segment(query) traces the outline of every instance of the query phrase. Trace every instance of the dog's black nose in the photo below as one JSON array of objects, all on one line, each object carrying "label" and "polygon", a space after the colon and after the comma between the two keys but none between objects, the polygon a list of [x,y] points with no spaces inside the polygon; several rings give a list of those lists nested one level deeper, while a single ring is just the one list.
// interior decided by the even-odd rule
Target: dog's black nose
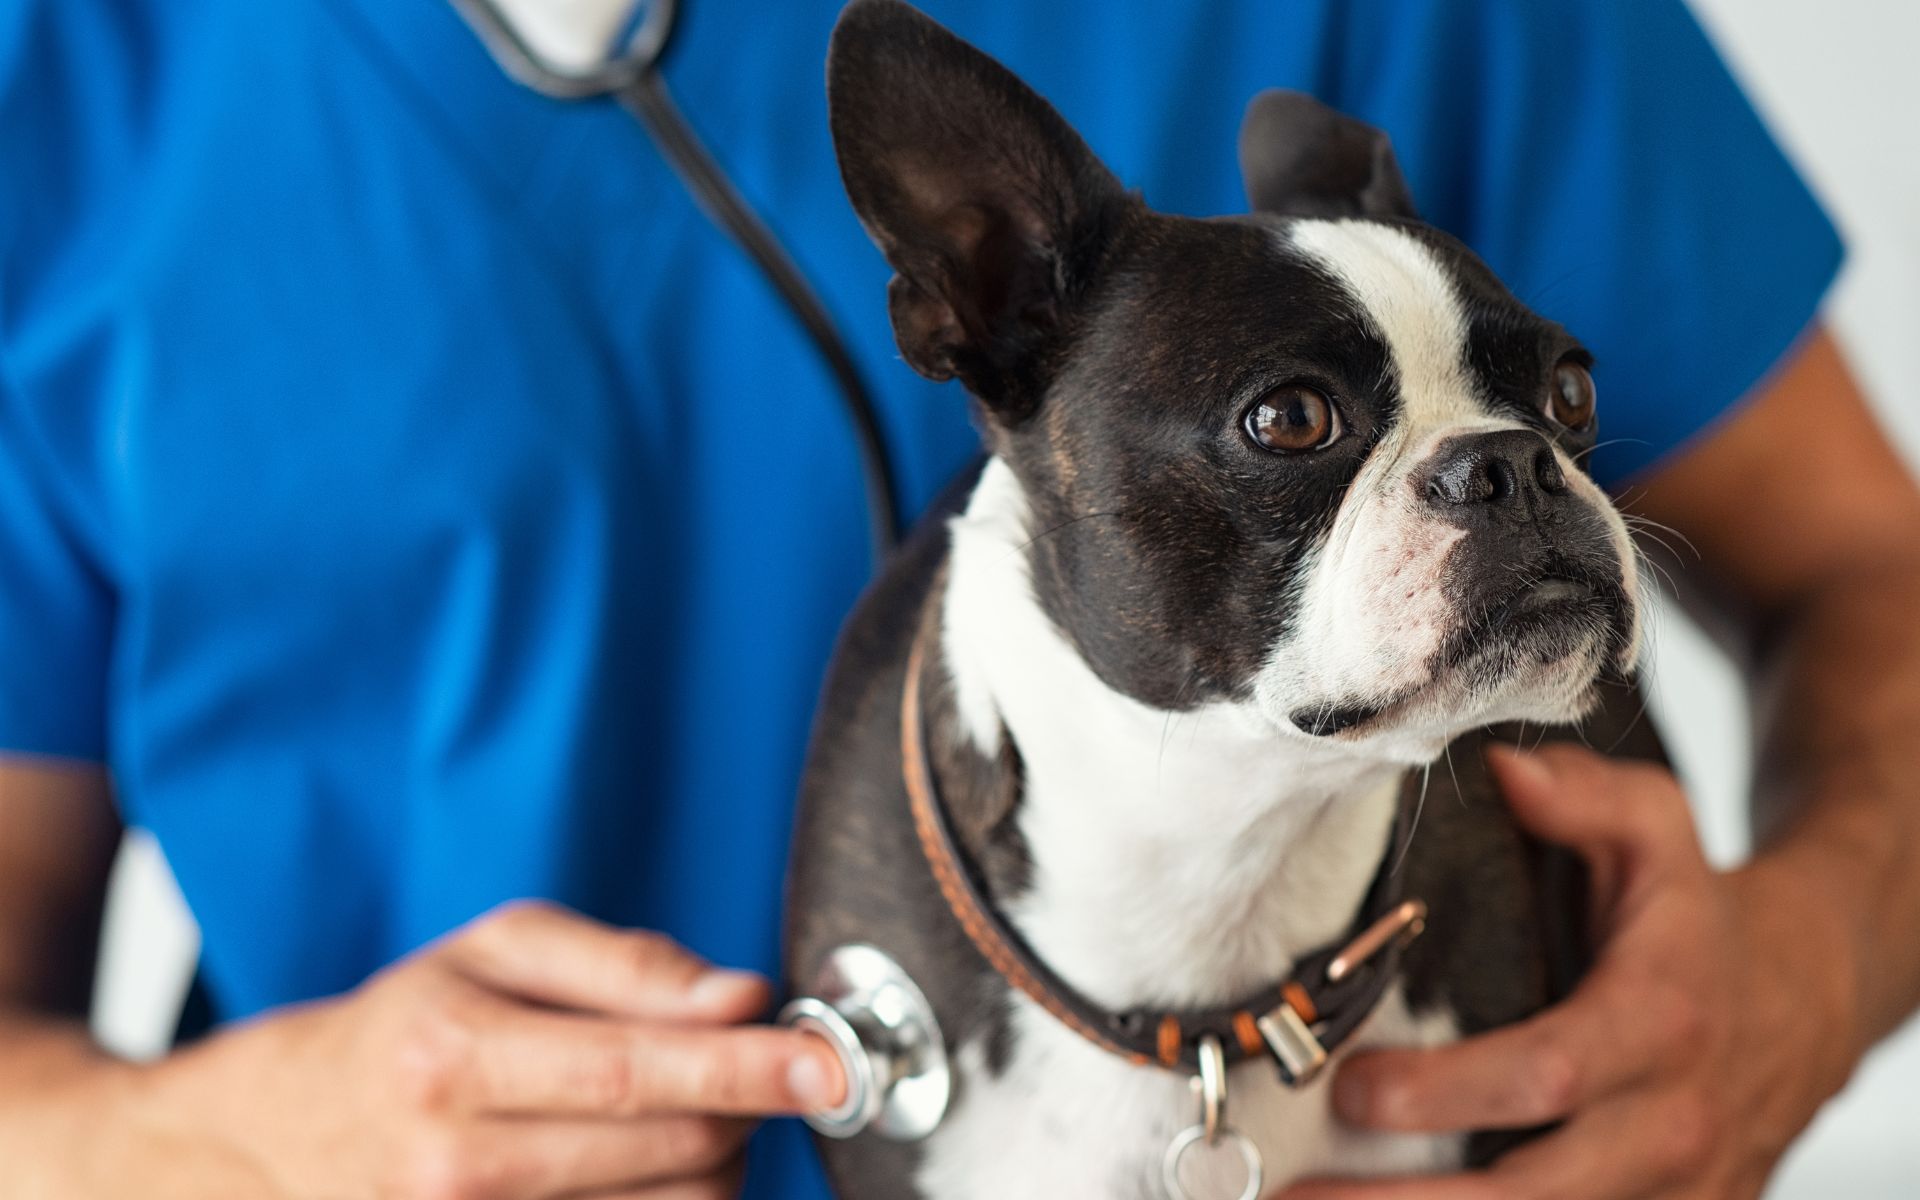
[{"label": "dog's black nose", "polygon": [[1550,444],[1537,431],[1515,429],[1458,436],[1442,444],[1417,482],[1430,503],[1461,518],[1511,511],[1514,516],[1536,515],[1549,499],[1569,493],[1568,484]]}]

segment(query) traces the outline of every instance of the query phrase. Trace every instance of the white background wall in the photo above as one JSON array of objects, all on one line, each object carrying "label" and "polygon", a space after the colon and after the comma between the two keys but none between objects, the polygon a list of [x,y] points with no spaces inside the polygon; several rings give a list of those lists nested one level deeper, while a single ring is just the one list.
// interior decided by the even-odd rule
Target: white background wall
[{"label": "white background wall", "polygon": [[[1920,224],[1920,75],[1912,64],[1913,47],[1920,46],[1920,3],[1911,0],[1695,0],[1696,8],[1794,157],[1847,233],[1852,257],[1827,310],[1886,423],[1914,463],[1920,463],[1920,407],[1907,385],[1920,377]],[[1920,1196],[1920,1022],[1876,1052],[1787,1161],[1770,1195],[1773,1200],[1901,1200]],[[1744,847],[1747,734],[1739,684],[1693,631],[1669,616],[1656,627],[1658,662],[1655,705],[1699,809],[1710,850],[1723,862],[1736,858]],[[151,845],[136,841],[127,856],[109,917],[115,930],[102,983],[99,1023],[104,1038],[131,1053],[154,1053],[164,1044],[168,1021],[197,945],[191,926]],[[1920,735],[1916,731],[1916,769],[1920,769]]]}]

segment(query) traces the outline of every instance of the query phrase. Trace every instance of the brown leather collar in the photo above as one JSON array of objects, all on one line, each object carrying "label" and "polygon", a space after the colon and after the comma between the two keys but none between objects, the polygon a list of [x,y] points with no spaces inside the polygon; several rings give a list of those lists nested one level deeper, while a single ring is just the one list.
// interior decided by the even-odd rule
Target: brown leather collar
[{"label": "brown leather collar", "polygon": [[918,841],[944,900],[974,947],[1006,982],[1085,1039],[1136,1064],[1197,1072],[1200,1043],[1210,1037],[1217,1039],[1230,1063],[1268,1054],[1287,1085],[1305,1085],[1366,1020],[1396,975],[1402,950],[1424,927],[1426,908],[1419,900],[1401,900],[1396,864],[1411,832],[1411,809],[1403,803],[1390,844],[1347,938],[1303,956],[1290,975],[1233,1004],[1211,1009],[1111,1011],[1093,1003],[1057,976],[993,907],[955,835],[930,760],[921,693],[925,635],[915,638],[909,657],[900,710],[903,773]]}]

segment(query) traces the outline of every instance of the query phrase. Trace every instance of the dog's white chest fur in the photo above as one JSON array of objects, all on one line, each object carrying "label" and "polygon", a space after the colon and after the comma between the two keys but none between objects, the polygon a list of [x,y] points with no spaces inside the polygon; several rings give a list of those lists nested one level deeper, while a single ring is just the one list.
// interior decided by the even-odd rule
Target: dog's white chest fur
[{"label": "dog's white chest fur", "polygon": [[[1032,885],[1006,912],[1036,952],[1090,999],[1112,1009],[1203,1006],[1231,1001],[1283,976],[1295,958],[1341,936],[1350,925],[1388,844],[1401,770],[1302,738],[1284,738],[1239,706],[1219,704],[1175,714],[1152,709],[1103,685],[1040,610],[1026,570],[1026,505],[1010,470],[990,463],[965,516],[956,521],[942,626],[961,721],[982,749],[995,749],[1005,727],[1023,755],[1024,787],[1018,821],[1033,863]],[[1172,1136],[1198,1119],[1188,1079],[1153,1066],[1138,1067],[1087,1042],[1016,994],[1006,1070],[993,1074],[981,1043],[955,1047],[960,1081],[952,1111],[928,1143],[917,1183],[928,1197],[1158,1197],[1160,1162]],[[1329,1111],[1326,1083],[1290,1092],[1264,1060],[1231,1071],[1230,1123],[1258,1144],[1270,1185],[1320,1170],[1388,1172],[1442,1167],[1459,1161],[1459,1139],[1389,1137],[1344,1131]],[[1433,1044],[1458,1036],[1448,1016],[1412,1017],[1396,990],[1384,1000],[1358,1039],[1361,1044]],[[1233,1195],[1238,1187],[1231,1177],[1205,1194]]]}]

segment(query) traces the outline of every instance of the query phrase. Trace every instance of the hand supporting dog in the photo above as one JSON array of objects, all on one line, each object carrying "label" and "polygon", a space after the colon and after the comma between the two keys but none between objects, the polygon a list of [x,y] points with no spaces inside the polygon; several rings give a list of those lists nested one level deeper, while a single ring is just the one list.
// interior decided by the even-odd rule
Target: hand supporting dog
[{"label": "hand supporting dog", "polygon": [[[1504,1197],[1757,1196],[1782,1151],[1851,1069],[1852,1055],[1832,1034],[1852,1025],[1843,969],[1809,972],[1799,954],[1810,942],[1772,927],[1785,901],[1803,930],[1816,897],[1780,894],[1764,867],[1716,874],[1702,856],[1685,797],[1670,773],[1652,766],[1614,762],[1574,746],[1550,746],[1531,756],[1496,750],[1488,756],[1515,814],[1534,834],[1577,850],[1591,867],[1598,958],[1591,974],[1567,1002],[1519,1024],[1440,1048],[1372,1051],[1347,1061],[1335,1081],[1335,1108],[1350,1122],[1382,1130],[1437,1132],[1524,1128],[1564,1122],[1553,1134],[1509,1153],[1484,1174],[1358,1183],[1313,1182],[1287,1191],[1286,1200],[1491,1200]],[[1753,1052],[1766,1043],[1791,1049],[1785,1056]]]}]

